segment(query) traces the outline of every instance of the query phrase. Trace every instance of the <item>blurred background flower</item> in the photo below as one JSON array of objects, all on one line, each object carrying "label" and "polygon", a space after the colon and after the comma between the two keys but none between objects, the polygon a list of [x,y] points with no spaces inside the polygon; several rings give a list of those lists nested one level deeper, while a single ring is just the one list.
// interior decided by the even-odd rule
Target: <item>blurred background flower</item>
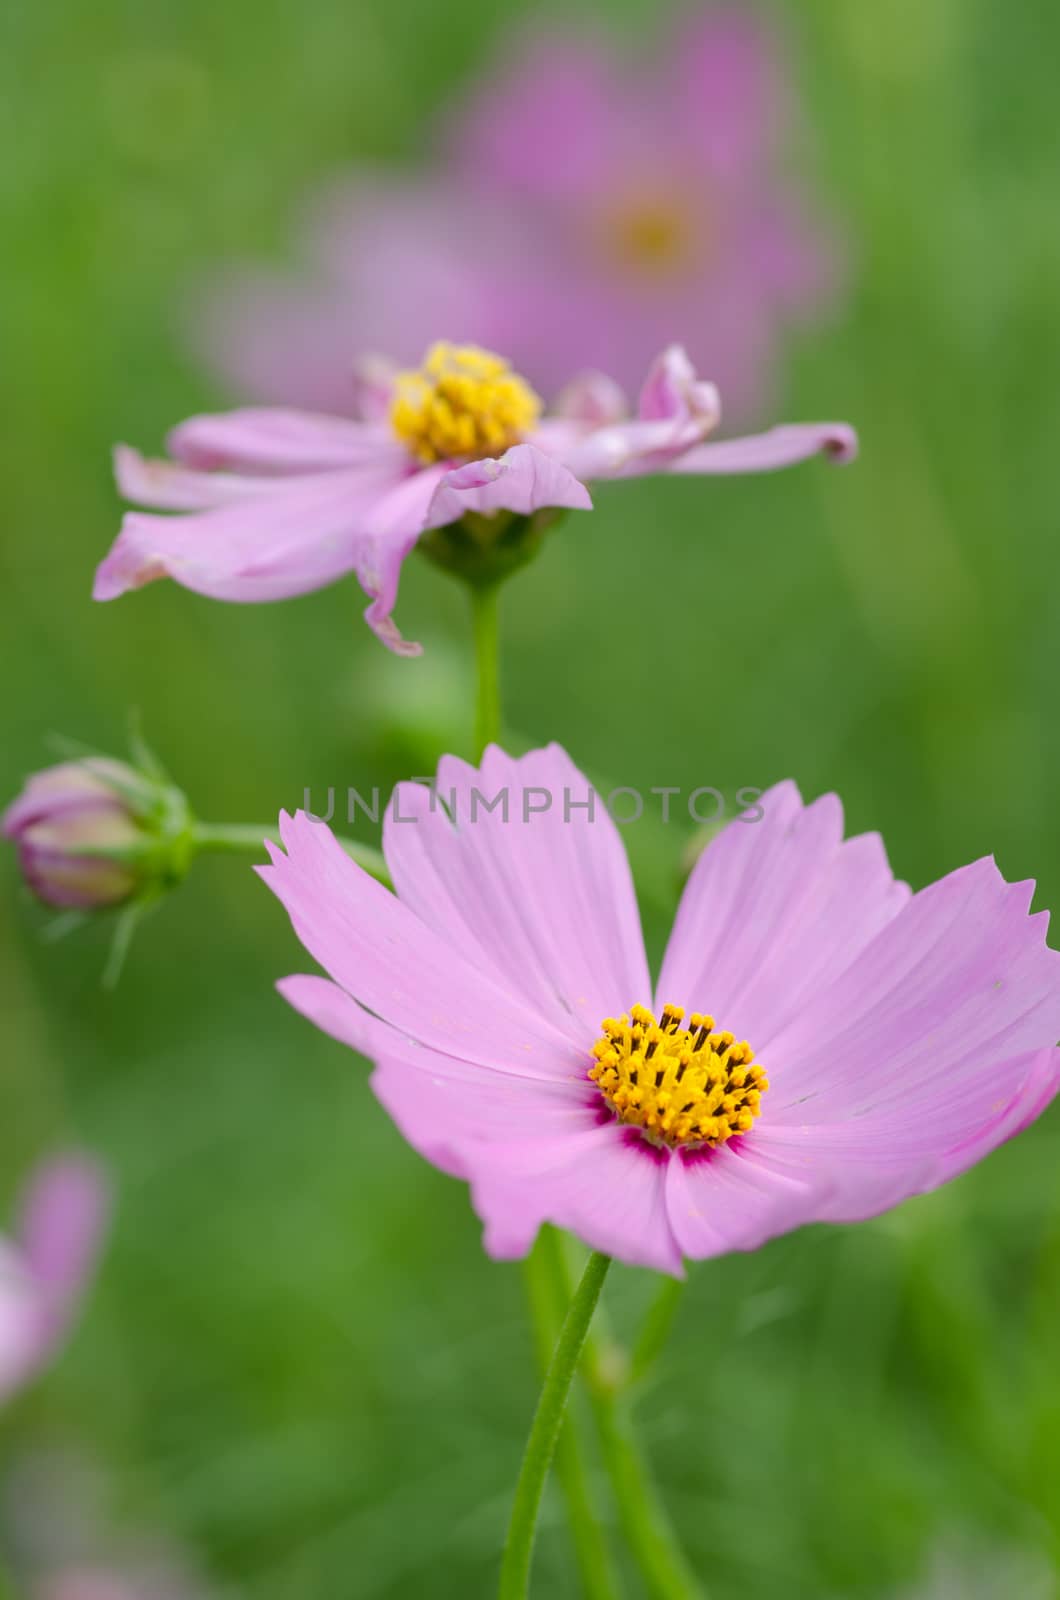
[{"label": "blurred background flower", "polygon": [[301,236],[301,276],[233,268],[204,299],[194,343],[223,383],[250,396],[335,411],[351,409],[353,364],[365,351],[386,353],[408,366],[440,335],[502,351],[548,399],[579,369],[598,369],[632,389],[660,348],[680,340],[704,374],[721,387],[727,413],[745,419],[764,410],[782,335],[791,324],[834,308],[839,276],[837,243],[804,193],[793,155],[801,125],[781,30],[749,10],[727,5],[676,20],[666,16],[630,49],[604,27],[583,21],[514,26],[495,48],[480,78],[449,104],[432,166],[416,175],[361,173],[333,183],[311,202]]},{"label": "blurred background flower", "polygon": [[9,1474],[2,1509],[2,1524],[13,1570],[18,1575],[20,1600],[205,1600],[206,1591],[194,1573],[186,1553],[173,1542],[123,1526],[116,1507],[114,1486],[103,1461],[70,1448],[51,1447],[33,1449],[17,1459]]},{"label": "blurred background flower", "polygon": [[0,1401],[8,1398],[36,1375],[57,1352],[77,1314],[99,1253],[108,1207],[107,1184],[101,1169],[86,1157],[71,1155],[50,1157],[37,1168],[23,1193],[11,1241],[0,1240]]},{"label": "blurred background flower", "polygon": [[931,1556],[925,1574],[920,1582],[901,1590],[893,1600],[1009,1600],[1054,1600],[1056,1593],[1055,1575],[1046,1556],[1035,1551],[984,1546],[978,1540],[951,1536],[942,1540]]}]

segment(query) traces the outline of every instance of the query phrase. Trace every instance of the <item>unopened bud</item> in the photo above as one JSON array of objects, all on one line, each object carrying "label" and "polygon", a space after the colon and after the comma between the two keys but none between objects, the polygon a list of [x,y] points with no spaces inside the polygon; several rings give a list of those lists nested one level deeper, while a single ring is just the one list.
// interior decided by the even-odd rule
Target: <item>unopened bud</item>
[{"label": "unopened bud", "polygon": [[177,882],[186,872],[191,850],[191,819],[184,796],[163,781],[116,760],[88,756],[32,775],[2,818],[2,833],[15,841],[25,882],[43,902],[63,908],[96,909],[120,905],[147,889]]}]

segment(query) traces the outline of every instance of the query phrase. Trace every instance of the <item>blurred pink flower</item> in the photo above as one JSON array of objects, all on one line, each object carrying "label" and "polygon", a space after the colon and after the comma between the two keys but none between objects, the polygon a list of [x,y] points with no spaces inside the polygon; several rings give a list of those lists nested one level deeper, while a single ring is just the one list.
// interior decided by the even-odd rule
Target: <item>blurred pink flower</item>
[{"label": "blurred pink flower", "polygon": [[49,1159],[38,1168],[25,1193],[14,1235],[10,1241],[0,1240],[0,1399],[5,1399],[29,1381],[51,1358],[68,1332],[97,1259],[108,1210],[107,1184],[99,1167],[85,1157],[72,1155]]},{"label": "blurred pink flower", "polygon": [[546,1220],[623,1261],[681,1275],[682,1261],[749,1249],[807,1222],[863,1220],[956,1176],[1036,1118],[1060,1086],[1060,956],[1045,946],[1046,915],[1027,916],[1033,884],[1008,885],[988,858],[955,872],[916,895],[893,877],[877,834],[844,841],[841,806],[833,795],[805,807],[793,783],[782,783],[760,798],[761,820],[731,822],[700,856],[684,892],[656,986],[651,984],[629,866],[617,829],[565,753],[555,745],[515,760],[491,746],[479,769],[443,757],[436,787],[400,785],[385,822],[384,845],[394,895],[352,863],[323,822],[281,816],[283,845],[259,872],[287,909],[300,941],[331,977],[291,976],[279,984],[286,999],[320,1028],[374,1060],[373,1089],[411,1143],[433,1164],[469,1181],[491,1256],[522,1257]]},{"label": "blurred pink flower", "polygon": [[269,601],[309,592],[354,571],[372,602],[365,617],[381,641],[398,653],[417,654],[421,647],[403,640],[392,619],[402,563],[424,533],[474,515],[507,520],[559,508],[591,509],[586,481],[661,473],[723,474],[774,470],[822,453],[846,461],[856,452],[855,433],[843,423],[790,425],[738,440],[705,442],[721,415],[717,389],[699,379],[682,349],[672,345],[657,359],[647,376],[633,418],[617,385],[600,375],[588,375],[570,385],[547,418],[535,393],[502,359],[475,348],[437,344],[419,372],[401,373],[379,362],[364,370],[359,421],[278,409],[253,409],[189,419],[167,441],[175,463],[148,461],[124,445],[116,453],[117,479],[124,496],[139,504],[190,514],[179,518],[127,513],[117,540],[97,571],[93,596],[105,601],[166,575],[196,592],[228,601]]},{"label": "blurred pink flower", "polygon": [[32,1600],[204,1600],[206,1591],[189,1562],[188,1554],[169,1540],[127,1528],[115,1519],[114,1506],[120,1497],[101,1459],[48,1448],[17,1457],[8,1475],[3,1516],[5,1543],[11,1550],[10,1567],[18,1577],[18,1594]]},{"label": "blurred pink flower", "polygon": [[453,112],[436,171],[414,178],[364,173],[328,188],[309,209],[300,276],[236,267],[215,282],[196,307],[194,341],[222,380],[255,399],[344,412],[351,404],[354,360],[363,350],[386,350],[406,363],[444,326],[461,338],[504,350],[546,396],[553,395],[574,367],[601,368],[631,387],[657,350],[679,336],[721,386],[734,417],[761,413],[781,334],[791,321],[816,314],[836,296],[838,249],[786,167],[795,119],[781,40],[760,19],[727,5],[681,21],[655,61],[634,65],[604,31],[520,30],[505,40],[481,88]]}]

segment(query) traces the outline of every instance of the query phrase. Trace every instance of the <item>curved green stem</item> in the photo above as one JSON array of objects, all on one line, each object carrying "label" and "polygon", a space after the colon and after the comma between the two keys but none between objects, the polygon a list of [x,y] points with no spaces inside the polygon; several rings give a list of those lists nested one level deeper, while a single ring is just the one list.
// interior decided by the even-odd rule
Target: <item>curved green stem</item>
[{"label": "curved green stem", "polygon": [[[226,824],[206,824],[195,821],[191,835],[194,850],[227,853],[262,853],[264,840],[280,843],[279,829],[270,825]],[[362,842],[336,836],[345,852],[366,871],[383,883],[389,883],[389,876],[383,856],[379,850]]]},{"label": "curved green stem", "polygon": [[476,668],[475,756],[477,761],[489,743],[498,739],[500,731],[500,704],[498,583],[474,585],[470,588]]},{"label": "curved green stem", "polygon": [[[683,1286],[675,1280],[665,1279],[649,1312],[630,1364],[625,1361],[623,1350],[608,1338],[601,1339],[598,1331],[589,1335],[585,1344],[582,1367],[603,1458],[624,1535],[647,1592],[655,1600],[705,1600],[706,1592],[683,1552],[653,1480],[635,1431],[628,1388],[642,1375],[659,1352],[671,1326]],[[560,1259],[569,1289],[571,1277],[569,1260],[564,1253]]]},{"label": "curved green stem", "polygon": [[592,1253],[568,1308],[538,1402],[517,1483],[502,1564],[498,1600],[524,1600],[528,1593],[530,1565],[539,1509],[547,1475],[555,1453],[572,1382],[611,1260],[600,1252]]},{"label": "curved green stem", "polygon": [[[622,1591],[602,1522],[599,1516],[582,1447],[588,1421],[585,1396],[575,1387],[571,1394],[556,1448],[555,1471],[566,1506],[568,1522],[582,1589],[588,1600],[619,1600]],[[541,1230],[532,1251],[523,1266],[541,1380],[545,1375],[571,1293],[565,1254],[566,1239],[547,1223]]]}]

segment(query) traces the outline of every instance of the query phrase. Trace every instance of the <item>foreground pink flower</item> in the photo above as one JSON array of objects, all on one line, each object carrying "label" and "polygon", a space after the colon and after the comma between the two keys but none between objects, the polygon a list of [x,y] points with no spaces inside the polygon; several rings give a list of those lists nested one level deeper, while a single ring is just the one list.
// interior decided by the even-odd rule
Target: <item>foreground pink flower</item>
[{"label": "foreground pink flower", "polygon": [[817,314],[836,297],[836,248],[790,171],[796,106],[781,37],[732,4],[679,22],[653,60],[622,53],[604,30],[519,27],[504,37],[479,89],[454,110],[435,170],[418,176],[362,172],[329,187],[310,204],[297,274],[236,267],[197,306],[193,337],[204,357],[226,382],[256,400],[346,411],[357,351],[383,349],[412,362],[440,326],[508,353],[543,394],[553,395],[574,366],[599,367],[633,386],[656,350],[682,332],[694,358],[717,378],[733,416],[761,415],[781,336],[792,322]]},{"label": "foreground pink flower", "polygon": [[0,1399],[5,1399],[31,1379],[48,1362],[62,1342],[76,1314],[84,1290],[96,1262],[107,1213],[107,1187],[99,1167],[82,1157],[69,1156],[50,1160],[39,1168],[26,1191],[13,1240],[0,1242]]},{"label": "foreground pink flower", "polygon": [[285,598],[318,589],[353,571],[372,600],[365,617],[379,638],[397,653],[418,654],[421,647],[403,640],[392,619],[402,563],[423,534],[475,515],[479,539],[485,517],[498,533],[514,521],[562,509],[591,509],[586,481],[660,473],[723,474],[773,470],[821,453],[847,461],[857,448],[853,430],[840,423],[788,425],[744,439],[705,442],[721,415],[717,390],[699,379],[681,348],[668,347],[649,372],[633,418],[615,384],[597,375],[573,382],[548,418],[536,394],[501,358],[475,348],[437,344],[417,372],[374,366],[362,382],[362,419],[356,421],[281,410],[249,410],[191,418],[169,436],[173,462],[150,462],[123,445],[115,457],[119,487],[133,502],[190,515],[171,517],[128,513],[114,545],[95,576],[94,598],[108,600],[165,575],[213,599],[250,602]]},{"label": "foreground pink flower", "polygon": [[445,757],[436,789],[401,785],[386,820],[384,846],[395,895],[353,866],[324,825],[301,814],[280,819],[284,846],[260,872],[288,910],[298,937],[330,977],[292,976],[279,985],[287,1001],[327,1032],[374,1060],[373,1088],[412,1145],[443,1170],[468,1180],[490,1254],[503,1258],[525,1255],[541,1223],[552,1222],[618,1259],[680,1276],[683,1261],[747,1249],[807,1222],[863,1220],[954,1177],[1034,1120],[1060,1084],[1060,957],[1045,946],[1046,915],[1028,916],[1033,884],[1008,885],[989,858],[957,871],[915,895],[893,877],[878,835],[843,840],[841,804],[830,795],[806,807],[790,781],[761,797],[762,821],[731,823],[703,852],[686,887],[656,985],[651,985],[626,853],[600,802],[588,813],[589,784],[556,745],[515,760],[491,746],[479,770]]}]

